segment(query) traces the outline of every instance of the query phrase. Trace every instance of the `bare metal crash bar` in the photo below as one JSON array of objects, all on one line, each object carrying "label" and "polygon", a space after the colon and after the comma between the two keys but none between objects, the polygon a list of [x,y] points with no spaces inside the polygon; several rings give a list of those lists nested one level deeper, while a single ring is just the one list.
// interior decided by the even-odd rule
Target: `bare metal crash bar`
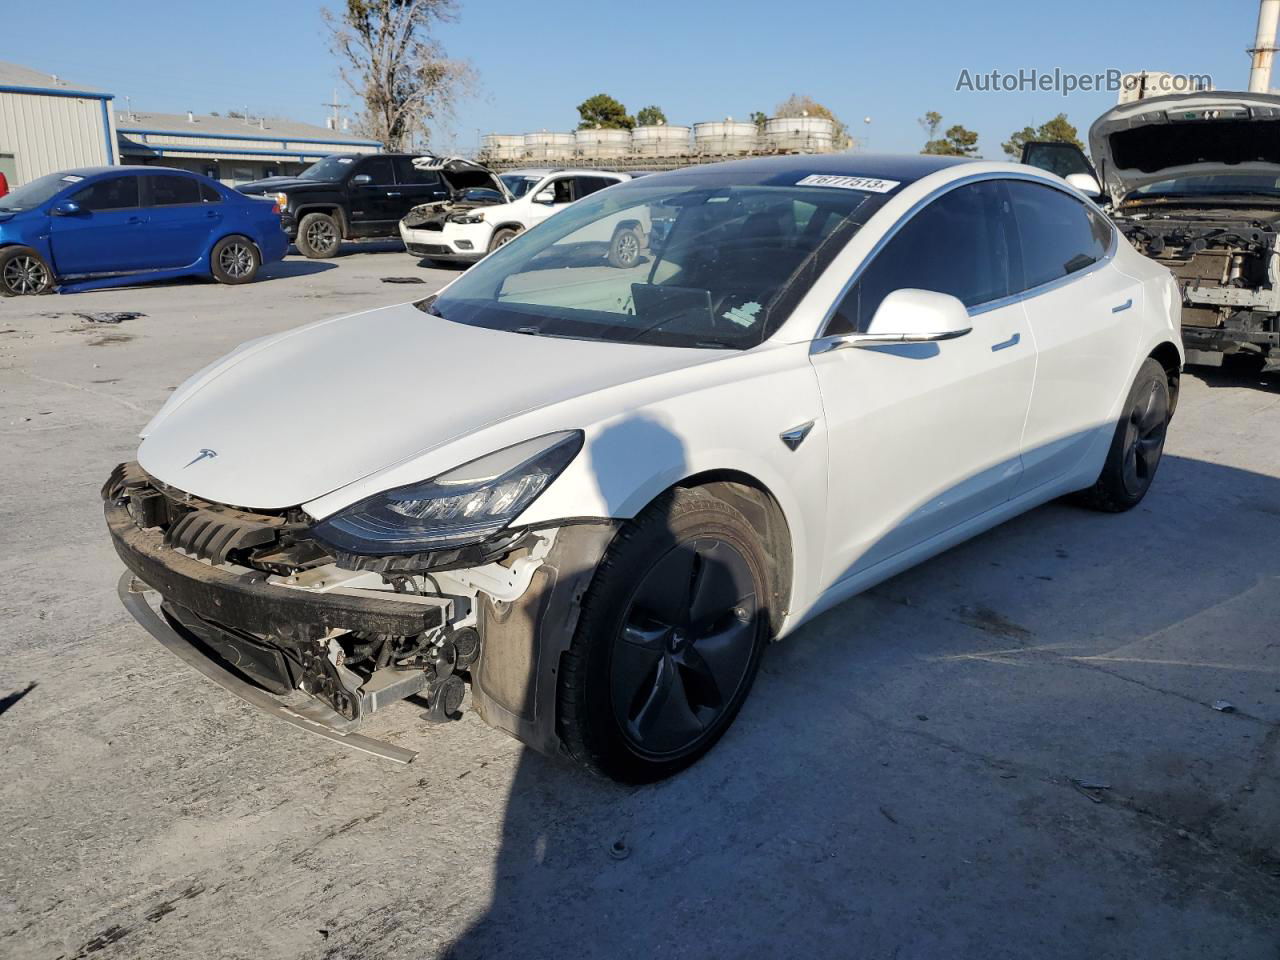
[{"label": "bare metal crash bar", "polygon": [[[359,751],[400,764],[409,764],[416,758],[417,752],[358,734],[344,732],[324,719],[309,717],[280,702],[272,695],[242,680],[216,663],[179,634],[155,611],[144,595],[152,589],[126,571],[118,583],[118,592],[122,603],[130,613],[153,637],[185,663],[245,702],[268,714],[302,729]],[[342,720],[337,713],[333,713],[333,722]]]}]

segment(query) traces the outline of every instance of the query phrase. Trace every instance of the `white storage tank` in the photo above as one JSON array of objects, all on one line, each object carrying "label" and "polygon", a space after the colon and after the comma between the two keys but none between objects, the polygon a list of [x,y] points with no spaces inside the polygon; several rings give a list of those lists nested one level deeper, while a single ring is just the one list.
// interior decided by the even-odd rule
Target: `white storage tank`
[{"label": "white storage tank", "polygon": [[769,149],[786,153],[831,153],[834,145],[834,122],[828,118],[811,116],[769,118],[765,123],[764,137]]},{"label": "white storage tank", "polygon": [[540,160],[567,160],[573,158],[576,142],[574,133],[560,133],[542,131],[525,134],[523,138],[524,154],[526,158]]},{"label": "white storage tank", "polygon": [[631,131],[631,144],[633,152],[640,155],[657,156],[686,156],[690,150],[690,127],[686,126],[660,124],[637,126]]},{"label": "white storage tank", "polygon": [[720,155],[748,153],[758,149],[759,143],[758,131],[754,123],[728,120],[722,121],[696,123],[693,128],[695,146],[698,153],[706,155]]},{"label": "white storage tank", "polygon": [[624,156],[629,152],[631,144],[631,132],[625,129],[603,128],[577,130],[575,136],[578,155],[586,157],[615,157]]},{"label": "white storage tank", "polygon": [[518,160],[523,158],[525,146],[525,135],[495,134],[483,135],[481,143],[481,152],[484,157],[495,160]]}]

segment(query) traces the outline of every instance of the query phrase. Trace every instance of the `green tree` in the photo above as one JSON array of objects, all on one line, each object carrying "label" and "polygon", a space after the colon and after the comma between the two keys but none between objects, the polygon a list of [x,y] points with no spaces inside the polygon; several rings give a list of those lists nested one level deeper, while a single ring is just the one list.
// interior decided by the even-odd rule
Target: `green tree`
[{"label": "green tree", "polygon": [[663,124],[667,124],[667,118],[663,110],[655,104],[641,108],[637,113],[635,119],[636,125],[649,126]]},{"label": "green tree", "polygon": [[1082,150],[1086,148],[1079,138],[1077,128],[1069,122],[1065,113],[1061,113],[1037,128],[1028,126],[1012,134],[1009,140],[1002,145],[1004,152],[1013,159],[1020,159],[1023,147],[1028,142],[1062,142],[1074,144]]},{"label": "green tree", "polygon": [[636,124],[635,118],[627,114],[623,104],[608,94],[599,93],[582,102],[577,108],[581,118],[578,129],[606,128],[619,129],[632,129]]},{"label": "green tree", "polygon": [[979,135],[959,124],[951,126],[939,137],[939,131],[943,121],[942,115],[935,111],[930,111],[918,121],[926,131],[928,139],[921,153],[931,155],[973,157],[977,155]]},{"label": "green tree", "polygon": [[[830,109],[807,95],[792,94],[789,98],[778,105],[773,115],[777,117],[817,116],[831,120],[833,124],[833,141],[836,150],[845,150],[853,143],[847,127]],[[762,125],[753,113],[752,119],[756,121],[758,127]]]},{"label": "green tree", "polygon": [[754,123],[760,133],[763,133],[768,117],[766,113],[759,111],[754,111],[749,116],[749,120]]},{"label": "green tree", "polygon": [[432,33],[436,24],[457,19],[457,0],[345,0],[336,12],[321,10],[333,52],[339,56],[342,79],[364,105],[356,124],[360,132],[384,144],[390,150],[403,150],[418,142],[425,143],[435,122],[451,114],[453,101],[474,83],[474,70],[464,62],[449,59]]}]

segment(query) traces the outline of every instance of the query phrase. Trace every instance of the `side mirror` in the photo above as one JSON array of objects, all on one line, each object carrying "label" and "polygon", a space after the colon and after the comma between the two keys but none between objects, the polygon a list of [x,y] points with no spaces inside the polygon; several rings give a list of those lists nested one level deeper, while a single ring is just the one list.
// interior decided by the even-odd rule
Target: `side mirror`
[{"label": "side mirror", "polygon": [[65,200],[58,203],[51,208],[51,214],[58,216],[74,216],[81,213],[80,205],[73,201]]},{"label": "side mirror", "polygon": [[901,289],[889,294],[879,306],[866,332],[823,338],[820,352],[851,347],[865,348],[890,344],[935,342],[955,339],[971,332],[972,325],[967,308],[958,298],[945,294],[917,289]]},{"label": "side mirror", "polygon": [[546,205],[554,205],[555,199],[554,190],[550,187],[537,193],[532,199],[536,203]]},{"label": "side mirror", "polygon": [[1065,178],[1068,184],[1091,199],[1096,200],[1103,198],[1102,188],[1094,176],[1086,173],[1072,173]]},{"label": "side mirror", "polygon": [[362,186],[372,184],[373,178],[367,174],[356,174],[351,178],[350,183],[353,186]]}]

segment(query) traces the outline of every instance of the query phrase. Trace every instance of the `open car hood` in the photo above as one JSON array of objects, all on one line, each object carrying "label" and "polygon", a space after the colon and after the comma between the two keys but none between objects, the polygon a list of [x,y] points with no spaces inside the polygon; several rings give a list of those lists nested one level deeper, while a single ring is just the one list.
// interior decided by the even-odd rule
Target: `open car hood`
[{"label": "open car hood", "polygon": [[[1223,174],[1253,174],[1275,178],[1280,184],[1280,95],[1224,92],[1203,92],[1152,98],[1117,106],[1097,119],[1089,130],[1090,149],[1105,189],[1116,204],[1140,187],[1177,177]],[[1280,197],[1270,200],[1280,205]]]},{"label": "open car hood", "polygon": [[500,178],[492,170],[476,162],[457,157],[442,158],[436,157],[418,157],[413,162],[415,167],[438,172],[452,193],[456,195],[470,189],[481,188],[496,190],[505,202],[510,202],[513,198]]}]

